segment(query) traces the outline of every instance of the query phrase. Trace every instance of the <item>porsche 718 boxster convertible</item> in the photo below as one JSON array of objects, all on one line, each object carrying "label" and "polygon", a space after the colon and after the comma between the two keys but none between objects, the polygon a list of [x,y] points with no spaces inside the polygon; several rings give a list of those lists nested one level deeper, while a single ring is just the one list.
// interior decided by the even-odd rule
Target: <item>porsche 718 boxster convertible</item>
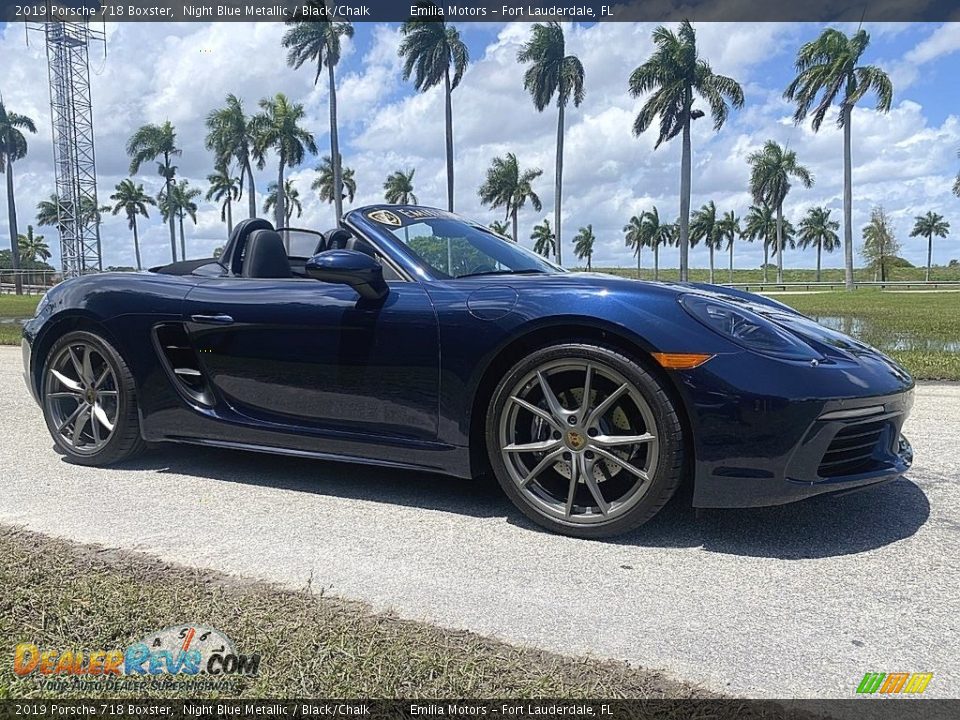
[{"label": "porsche 718 boxster convertible", "polygon": [[279,229],[258,218],[237,224],[220,258],[183,261],[144,272],[89,275],[61,283],[47,293],[23,331],[25,377],[59,451],[78,464],[104,465],[128,459],[148,442],[167,441],[322,458],[472,477],[491,472],[520,511],[548,529],[586,538],[627,532],[652,517],[687,479],[697,507],[737,507],[780,504],[827,492],[845,492],[892,481],[909,469],[913,452],[900,430],[912,404],[913,379],[882,353],[767,298],[720,286],[641,282],[606,275],[568,272],[483,227],[447,212],[423,207],[383,205],[354,209],[330,232]]}]

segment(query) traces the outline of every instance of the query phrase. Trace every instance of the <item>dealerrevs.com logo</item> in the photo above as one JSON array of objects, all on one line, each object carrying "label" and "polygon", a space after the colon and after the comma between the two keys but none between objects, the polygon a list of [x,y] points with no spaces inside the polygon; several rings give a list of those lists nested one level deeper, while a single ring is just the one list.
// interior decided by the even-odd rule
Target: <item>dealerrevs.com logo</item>
[{"label": "dealerrevs.com logo", "polygon": [[867,672],[856,689],[857,694],[866,695],[878,693],[885,695],[914,695],[923,694],[933,677],[933,673],[877,673]]},{"label": "dealerrevs.com logo", "polygon": [[255,676],[259,674],[260,654],[239,654],[230,639],[218,630],[195,625],[170,627],[147,635],[141,640],[123,649],[93,650],[46,648],[28,642],[17,644],[14,654],[14,671],[17,676],[105,678],[123,676],[130,678],[151,678],[159,676]]}]

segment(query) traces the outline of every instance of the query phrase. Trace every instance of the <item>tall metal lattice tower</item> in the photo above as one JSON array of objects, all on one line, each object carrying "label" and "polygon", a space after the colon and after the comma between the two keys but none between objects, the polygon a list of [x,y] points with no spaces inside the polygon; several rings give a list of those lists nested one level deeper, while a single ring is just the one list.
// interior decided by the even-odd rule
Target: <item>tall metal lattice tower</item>
[{"label": "tall metal lattice tower", "polygon": [[44,32],[47,51],[58,219],[58,226],[61,238],[61,259],[63,276],[67,278],[102,270],[92,108],[89,65],[89,50],[91,42],[105,42],[104,31],[92,29],[87,22],[46,22],[33,27]]}]

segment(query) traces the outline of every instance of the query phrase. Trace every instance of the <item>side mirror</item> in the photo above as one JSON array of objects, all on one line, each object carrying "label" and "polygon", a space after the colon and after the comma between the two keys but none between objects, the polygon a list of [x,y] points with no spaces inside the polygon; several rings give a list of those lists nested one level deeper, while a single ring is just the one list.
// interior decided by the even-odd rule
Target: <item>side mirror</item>
[{"label": "side mirror", "polygon": [[312,257],[305,265],[305,271],[310,277],[325,282],[350,285],[362,298],[370,300],[380,300],[388,294],[389,289],[383,278],[382,266],[372,257],[356,250],[328,250]]}]

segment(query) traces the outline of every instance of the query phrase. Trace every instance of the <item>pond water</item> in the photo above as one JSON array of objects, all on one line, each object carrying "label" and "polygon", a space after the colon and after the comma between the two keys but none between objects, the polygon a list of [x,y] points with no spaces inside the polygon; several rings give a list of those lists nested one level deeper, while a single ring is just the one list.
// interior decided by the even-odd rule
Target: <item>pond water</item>
[{"label": "pond water", "polygon": [[815,316],[811,318],[824,326],[844,333],[871,345],[883,351],[902,350],[911,350],[960,353],[960,340],[948,340],[914,336],[907,332],[892,332],[886,328],[867,318],[845,315]]}]

